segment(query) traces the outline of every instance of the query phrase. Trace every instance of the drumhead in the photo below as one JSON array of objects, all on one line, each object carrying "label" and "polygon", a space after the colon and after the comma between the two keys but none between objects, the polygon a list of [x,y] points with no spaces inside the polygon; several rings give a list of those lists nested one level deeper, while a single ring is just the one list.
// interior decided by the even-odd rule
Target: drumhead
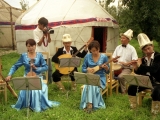
[{"label": "drumhead", "polygon": [[120,64],[114,63],[112,65],[112,70],[118,70],[122,68],[122,66]]}]

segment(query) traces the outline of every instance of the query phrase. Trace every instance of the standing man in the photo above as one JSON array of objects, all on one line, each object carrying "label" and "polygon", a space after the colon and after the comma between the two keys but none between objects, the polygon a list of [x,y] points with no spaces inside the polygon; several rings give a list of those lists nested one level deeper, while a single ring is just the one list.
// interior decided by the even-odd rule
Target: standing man
[{"label": "standing man", "polygon": [[[141,32],[138,36],[138,39],[139,45],[141,49],[145,55],[143,58],[139,59],[139,61],[137,62],[133,62],[132,64],[134,68],[136,74],[149,76],[153,87],[152,94],[151,93],[152,100],[152,104],[151,113],[155,115],[159,113],[160,111],[160,74],[160,55],[159,53],[154,51],[153,44],[152,40],[151,42],[150,40],[146,34],[142,33]],[[137,91],[137,86],[134,85],[130,85],[128,89],[128,92],[130,104],[131,108],[133,109],[137,107],[137,99],[136,95]],[[139,87],[138,89],[138,93],[139,92],[149,88],[142,87]]]},{"label": "standing man", "polygon": [[[37,27],[33,32],[34,39],[36,42],[36,52],[48,52],[49,54],[49,63],[48,68],[49,66],[48,71],[48,80],[51,84],[52,80],[52,67],[50,57],[50,52],[48,44],[51,42],[50,33],[48,29],[48,21],[45,17],[41,17],[38,21],[38,23]],[[44,58],[45,60],[47,59],[45,58]]]},{"label": "standing man", "polygon": [[[78,51],[76,47],[71,46],[72,40],[70,34],[64,34],[62,40],[64,47],[58,49],[58,51],[56,53],[52,58],[52,62],[59,63],[59,58],[57,58],[61,55],[65,54],[69,54],[73,55],[74,54]],[[61,81],[61,76],[63,76],[63,73],[60,73],[58,69],[57,68],[53,74],[52,73],[53,80],[62,92],[66,91],[65,90],[65,89]],[[77,71],[77,68],[76,68],[70,73],[70,77],[72,82],[72,90],[76,90],[76,85],[75,80],[73,74],[74,71]],[[76,56],[83,58],[84,58],[85,54],[86,55],[88,51],[87,49],[88,45],[87,43],[83,51],[78,53]]]},{"label": "standing man", "polygon": [[136,50],[135,49],[132,45],[129,44],[129,43],[133,36],[133,31],[130,29],[128,30],[124,33],[120,34],[121,37],[120,41],[121,39],[121,45],[118,45],[115,50],[112,57],[115,58],[116,56],[120,56],[121,57],[117,60],[112,62],[118,62],[118,65],[119,63],[122,67],[122,72],[118,75],[119,85],[120,83],[121,92],[122,94],[126,94],[126,84],[125,80],[123,76],[123,74],[130,74],[132,71],[132,69],[130,65],[131,65],[132,61],[134,61],[138,59]]}]

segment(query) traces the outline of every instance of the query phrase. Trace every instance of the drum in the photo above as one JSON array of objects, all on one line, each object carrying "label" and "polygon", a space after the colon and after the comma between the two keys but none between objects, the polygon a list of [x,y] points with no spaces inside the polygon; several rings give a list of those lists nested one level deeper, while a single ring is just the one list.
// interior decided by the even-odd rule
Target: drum
[{"label": "drum", "polygon": [[112,69],[114,72],[114,76],[118,77],[117,76],[122,72],[122,66],[120,64],[114,63],[112,65]]}]

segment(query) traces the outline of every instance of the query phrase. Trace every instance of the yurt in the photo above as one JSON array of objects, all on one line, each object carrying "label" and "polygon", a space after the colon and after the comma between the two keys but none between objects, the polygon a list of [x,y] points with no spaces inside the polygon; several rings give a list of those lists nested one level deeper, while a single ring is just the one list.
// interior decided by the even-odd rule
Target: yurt
[{"label": "yurt", "polygon": [[22,13],[22,11],[20,7],[21,7],[19,3],[14,0],[11,1],[7,0],[0,0],[0,47],[13,47],[14,50],[16,44],[15,41],[15,30],[14,25],[16,20]]},{"label": "yurt", "polygon": [[16,37],[17,49],[19,53],[26,52],[25,41],[30,38],[33,38],[33,31],[36,27],[38,23],[39,18],[44,17],[48,19],[49,23],[49,27],[50,27],[54,30],[54,34],[51,34],[51,38],[52,42],[49,44],[51,56],[55,54],[56,48],[57,47],[61,47],[63,46],[62,42],[62,38],[63,34],[67,33],[71,35],[72,39],[73,40],[72,45],[78,47],[76,48],[80,48],[90,39],[91,35],[96,40],[100,42],[101,46],[101,52],[107,52],[105,51],[113,52],[118,43],[119,35],[119,26],[115,19],[103,8],[94,0],[41,0],[38,2],[18,18],[15,24],[16,24],[15,31],[16,29]]}]

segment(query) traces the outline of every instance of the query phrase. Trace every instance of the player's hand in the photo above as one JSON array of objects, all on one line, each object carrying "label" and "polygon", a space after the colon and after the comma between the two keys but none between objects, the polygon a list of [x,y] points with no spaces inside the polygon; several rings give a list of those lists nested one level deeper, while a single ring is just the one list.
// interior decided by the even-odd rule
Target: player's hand
[{"label": "player's hand", "polygon": [[31,66],[33,69],[37,69],[35,65],[33,64],[31,64]]},{"label": "player's hand", "polygon": [[11,76],[7,76],[5,79],[6,81],[10,81],[11,80]]},{"label": "player's hand", "polygon": [[88,66],[87,71],[89,73],[94,73],[94,69],[93,68],[89,68]]},{"label": "player's hand", "polygon": [[109,68],[108,67],[106,64],[103,64],[101,67],[107,71],[108,71]]}]

